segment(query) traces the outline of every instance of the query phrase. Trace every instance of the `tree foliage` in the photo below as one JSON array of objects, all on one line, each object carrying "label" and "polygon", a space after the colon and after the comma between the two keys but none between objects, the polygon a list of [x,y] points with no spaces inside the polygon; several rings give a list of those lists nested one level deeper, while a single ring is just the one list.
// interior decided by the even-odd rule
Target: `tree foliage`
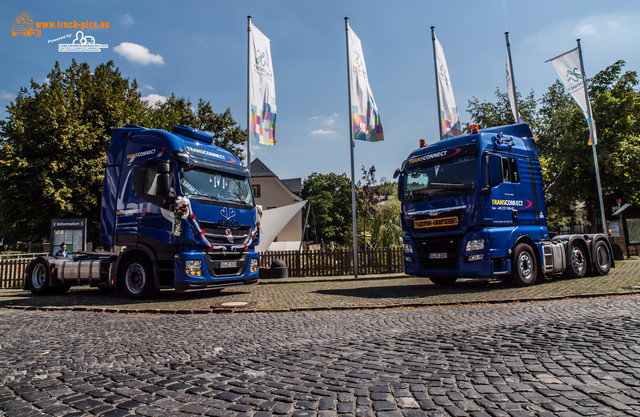
[{"label": "tree foliage", "polygon": [[135,81],[129,82],[111,62],[98,65],[92,73],[87,63],[79,64],[74,60],[68,69],[62,71],[58,63],[48,75],[48,82],[40,84],[32,80],[29,88],[22,88],[14,101],[7,106],[9,118],[0,122],[0,199],[0,233],[13,241],[30,241],[48,235],[50,218],[87,217],[89,230],[97,230],[99,223],[99,209],[104,167],[111,131],[115,128],[133,122],[141,116],[145,110]]},{"label": "tree foliage", "polygon": [[141,98],[136,81],[125,78],[112,62],[100,64],[92,71],[87,63],[78,63],[74,60],[68,69],[62,70],[57,62],[45,81],[41,84],[31,80],[30,86],[21,88],[17,96],[7,107],[8,118],[0,122],[0,202],[0,235],[11,241],[35,242],[49,234],[49,220],[55,218],[88,217],[89,239],[97,241],[104,166],[112,129],[129,124],[169,130],[178,123],[212,132],[216,137],[216,143],[232,150],[242,158],[240,145],[246,141],[246,135],[232,118],[229,110],[221,114],[214,113],[210,103],[200,99],[197,111],[193,110],[190,101],[173,96],[164,103],[151,109]]},{"label": "tree foliage", "polygon": [[332,243],[344,246],[349,245],[352,241],[351,182],[345,174],[337,174],[333,173],[325,174],[313,173],[304,180],[302,188],[302,198],[312,201],[312,215],[309,221],[309,236],[311,241],[325,245]]}]

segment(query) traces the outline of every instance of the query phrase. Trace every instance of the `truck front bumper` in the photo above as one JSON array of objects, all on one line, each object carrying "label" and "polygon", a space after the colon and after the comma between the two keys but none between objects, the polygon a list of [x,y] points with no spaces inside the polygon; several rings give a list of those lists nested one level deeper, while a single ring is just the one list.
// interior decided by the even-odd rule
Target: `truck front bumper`
[{"label": "truck front bumper", "polygon": [[404,249],[404,256],[405,274],[427,277],[432,276],[463,277],[475,278],[480,277],[490,277],[492,273],[488,234],[485,228],[477,231],[470,231],[464,235],[456,235],[452,234],[424,237],[418,237],[414,239],[408,235],[403,237]]}]

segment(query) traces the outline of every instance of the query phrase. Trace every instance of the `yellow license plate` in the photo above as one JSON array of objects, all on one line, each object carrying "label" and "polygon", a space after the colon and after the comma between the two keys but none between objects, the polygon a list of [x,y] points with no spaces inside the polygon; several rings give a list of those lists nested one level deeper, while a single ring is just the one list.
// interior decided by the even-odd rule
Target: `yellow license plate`
[{"label": "yellow license plate", "polygon": [[414,228],[416,229],[436,227],[454,226],[458,225],[458,217],[448,217],[444,218],[431,219],[419,220],[414,220]]}]

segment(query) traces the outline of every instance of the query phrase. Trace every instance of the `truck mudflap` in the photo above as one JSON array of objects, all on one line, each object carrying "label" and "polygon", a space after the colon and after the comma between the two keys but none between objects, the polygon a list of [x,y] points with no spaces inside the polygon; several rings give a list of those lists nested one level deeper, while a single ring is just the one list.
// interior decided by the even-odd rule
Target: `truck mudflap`
[{"label": "truck mudflap", "polygon": [[258,283],[258,276],[242,278],[219,279],[208,281],[179,281],[174,283],[175,291],[179,293],[207,289],[220,289],[232,286],[245,285],[254,285]]}]

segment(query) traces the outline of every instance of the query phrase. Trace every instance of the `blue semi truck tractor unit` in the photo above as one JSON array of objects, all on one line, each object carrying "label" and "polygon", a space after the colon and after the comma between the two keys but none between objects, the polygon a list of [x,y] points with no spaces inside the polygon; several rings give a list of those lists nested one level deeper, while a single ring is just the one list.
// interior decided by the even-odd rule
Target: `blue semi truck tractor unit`
[{"label": "blue semi truck tractor unit", "polygon": [[26,285],[36,294],[64,292],[72,285],[86,284],[103,288],[115,288],[131,298],[145,298],[161,288],[174,288],[179,292],[200,289],[217,289],[236,285],[255,284],[258,280],[258,254],[255,249],[259,241],[259,216],[251,191],[249,173],[234,154],[213,144],[213,136],[192,128],[177,125],[171,132],[129,126],[113,130],[107,157],[102,198],[100,236],[101,242],[116,248],[115,252],[85,252],[72,254],[67,258],[45,257],[36,258],[27,269]]},{"label": "blue semi truck tractor unit", "polygon": [[398,179],[398,192],[402,205],[401,221],[405,234],[403,238],[405,270],[407,274],[428,277],[437,285],[450,285],[459,277],[480,278],[495,277],[510,281],[515,287],[532,285],[542,276],[563,274],[570,277],[581,277],[588,273],[607,274],[613,265],[612,250],[607,237],[602,234],[561,235],[550,238],[547,227],[542,174],[536,145],[530,128],[525,123],[478,130],[474,124],[471,134],[442,141],[414,150],[395,173]]}]

